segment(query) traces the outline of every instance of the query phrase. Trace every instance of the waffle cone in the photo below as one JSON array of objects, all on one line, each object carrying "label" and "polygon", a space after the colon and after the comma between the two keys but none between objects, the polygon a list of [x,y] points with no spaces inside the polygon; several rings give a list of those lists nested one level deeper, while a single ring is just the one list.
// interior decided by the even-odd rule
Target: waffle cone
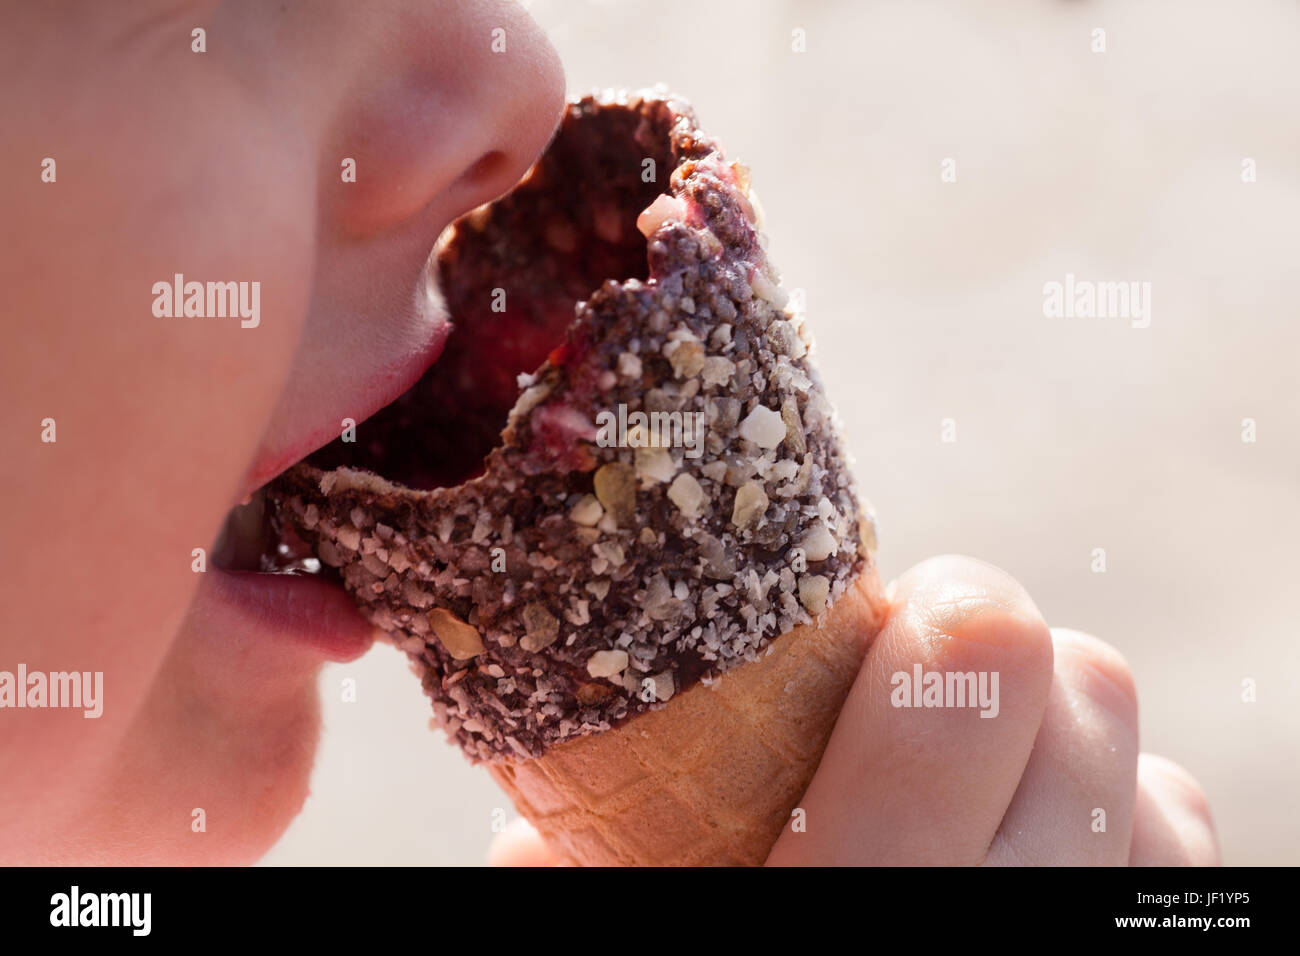
[{"label": "waffle cone", "polygon": [[665,704],[612,730],[559,744],[537,758],[496,763],[491,772],[518,808],[562,858],[579,865],[761,865],[810,782],[865,653],[884,620],[887,605],[875,567],[868,567],[817,625],[802,625],[772,642],[771,653],[731,669],[712,685],[698,684]]}]

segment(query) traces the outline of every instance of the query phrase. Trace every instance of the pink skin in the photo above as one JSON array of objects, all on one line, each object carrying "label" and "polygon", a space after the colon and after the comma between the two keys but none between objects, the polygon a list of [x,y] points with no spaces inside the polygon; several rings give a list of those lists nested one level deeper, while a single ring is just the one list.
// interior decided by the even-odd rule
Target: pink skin
[{"label": "pink skin", "polygon": [[[0,862],[244,863],[257,859],[302,806],[317,739],[316,673],[326,660],[350,660],[369,647],[370,632],[344,594],[299,581],[265,593],[222,571],[192,572],[192,549],[210,547],[230,506],[272,475],[393,399],[435,358],[447,329],[423,293],[422,264],[442,227],[462,212],[509,189],[545,145],[563,108],[563,75],[555,53],[528,17],[512,3],[429,0],[197,3],[140,1],[130,4],[16,4],[6,10],[0,48],[6,148],[0,154],[7,246],[0,265],[9,347],[0,351],[5,466],[0,473],[3,611],[0,669],[103,671],[105,704],[97,721],[68,710],[4,710],[0,720]],[[252,330],[225,319],[158,319],[151,314],[152,284],[179,272],[197,280],[261,281],[261,324]],[[57,421],[57,444],[40,443],[40,421]],[[191,52],[191,29],[206,28],[207,53]],[[356,159],[357,183],[341,183],[342,158]],[[40,182],[46,156],[57,162],[57,183]],[[490,50],[496,27],[506,30],[506,53]],[[206,812],[206,834],[191,831],[195,808]]]},{"label": "pink skin", "polygon": [[[521,10],[506,2],[294,0],[285,3],[140,0],[131,4],[14,4],[0,33],[0,90],[6,127],[0,174],[8,246],[0,264],[9,347],[0,351],[5,449],[0,512],[0,669],[103,671],[104,716],[88,721],[76,710],[0,711],[0,862],[243,863],[257,859],[281,834],[304,801],[319,728],[315,676],[323,663],[363,654],[372,636],[346,596],[301,580],[251,585],[239,575],[191,570],[191,550],[210,546],[229,507],[280,470],[394,398],[437,356],[446,320],[423,294],[421,268],[434,238],[454,216],[508,189],[545,144],[562,108],[563,76],[553,51]],[[872,650],[806,800],[810,832],[782,836],[771,862],[1213,862],[1216,852],[1205,800],[1185,770],[1138,753],[1131,679],[1117,654],[1094,638],[1049,634],[1027,596],[1005,575],[972,562],[941,558],[899,579],[890,624]],[[890,712],[882,703],[888,673],[917,659],[1002,669],[1004,718],[973,722],[951,712]],[[157,319],[150,312],[152,284],[180,272],[199,280],[261,281],[261,326],[242,330],[235,320]],[[551,861],[537,837],[515,829],[495,851],[496,863]],[[1077,814],[1099,803],[1110,808],[1111,837],[1093,840]],[[205,27],[208,53],[191,53],[190,30]],[[356,159],[358,182],[340,182],[342,158]],[[39,441],[45,417],[57,420],[57,444]],[[491,53],[491,30],[506,29],[507,53]],[[40,181],[44,157],[57,160],[57,183]],[[921,729],[936,747],[913,745]],[[191,829],[200,808],[207,831]]]}]

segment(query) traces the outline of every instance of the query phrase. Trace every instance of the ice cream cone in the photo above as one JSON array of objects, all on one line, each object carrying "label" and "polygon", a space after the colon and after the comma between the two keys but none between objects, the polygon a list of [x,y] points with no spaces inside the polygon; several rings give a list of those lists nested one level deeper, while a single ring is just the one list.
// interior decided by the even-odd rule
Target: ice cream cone
[{"label": "ice cream cone", "polygon": [[865,652],[883,622],[886,605],[877,573],[871,568],[839,600],[820,625],[803,625],[775,640],[762,658],[737,666],[709,685],[699,684],[673,700],[610,731],[559,744],[538,758],[493,764],[490,771],[518,808],[562,858],[577,865],[758,865],[764,861],[810,781]]},{"label": "ice cream cone", "polygon": [[586,97],[571,105],[551,146],[514,192],[460,219],[435,251],[434,263],[454,328],[440,361],[399,400],[267,486],[285,560],[293,568],[313,556],[353,595],[365,614],[410,656],[440,724],[471,760],[486,763],[519,806],[571,861],[581,863],[760,863],[810,779],[884,606],[874,565],[875,527],[857,494],[830,404],[812,362],[813,339],[769,260],[747,168],[725,158],[686,104],[664,91]]}]

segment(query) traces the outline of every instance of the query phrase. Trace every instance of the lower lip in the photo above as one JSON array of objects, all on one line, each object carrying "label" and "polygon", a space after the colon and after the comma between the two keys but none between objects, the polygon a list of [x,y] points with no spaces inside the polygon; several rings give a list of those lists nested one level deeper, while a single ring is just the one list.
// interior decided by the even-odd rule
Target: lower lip
[{"label": "lower lip", "polygon": [[316,576],[296,574],[266,574],[253,572],[210,570],[204,577],[203,587],[212,599],[212,607],[233,611],[242,619],[245,626],[269,635],[277,641],[295,644],[327,661],[343,663],[356,659],[370,647],[374,638],[374,628],[362,616],[352,598],[336,583]]}]

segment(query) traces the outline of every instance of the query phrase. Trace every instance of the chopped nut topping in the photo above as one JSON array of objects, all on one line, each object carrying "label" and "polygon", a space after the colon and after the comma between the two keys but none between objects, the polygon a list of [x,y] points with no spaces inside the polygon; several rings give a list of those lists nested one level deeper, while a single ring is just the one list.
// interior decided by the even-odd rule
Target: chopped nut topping
[{"label": "chopped nut topping", "polygon": [[733,506],[732,523],[740,530],[756,527],[764,515],[769,505],[769,500],[762,482],[755,480],[750,480],[738,488]]},{"label": "chopped nut topping", "polygon": [[635,451],[635,466],[637,473],[642,479],[652,482],[660,482],[669,480],[673,478],[677,470],[671,455],[666,449],[658,448],[640,448]]},{"label": "chopped nut topping", "polygon": [[769,449],[778,447],[785,438],[787,427],[780,413],[759,404],[740,424],[740,433],[742,437],[752,442],[760,448]]},{"label": "chopped nut topping", "polygon": [[773,349],[777,354],[797,358],[802,357],[806,350],[797,332],[792,323],[784,319],[776,319],[768,326],[767,333],[768,339]]},{"label": "chopped nut topping", "polygon": [[735,366],[733,362],[723,356],[710,356],[703,361],[701,377],[706,384],[721,386],[728,384],[735,373]]},{"label": "chopped nut topping", "polygon": [[[787,293],[773,282],[760,270],[756,270],[751,284],[755,295],[769,302],[778,309],[782,308],[790,301]],[[751,200],[757,209],[757,203],[752,195]]]},{"label": "chopped nut topping", "polygon": [[351,525],[343,525],[338,529],[337,536],[337,541],[350,551],[359,551],[361,544],[361,538],[360,531],[355,527]]},{"label": "chopped nut topping", "polygon": [[662,224],[669,219],[686,220],[688,215],[686,203],[681,199],[665,193],[658,196],[638,217],[636,224],[639,231],[648,238],[659,229]]},{"label": "chopped nut topping", "polygon": [[671,620],[679,616],[682,610],[682,601],[675,596],[665,576],[661,574],[652,579],[646,593],[643,606],[647,614],[652,620],[661,621]]},{"label": "chopped nut topping", "polygon": [[625,670],[628,665],[629,657],[626,651],[620,650],[602,650],[594,653],[587,662],[587,671],[593,678],[607,678],[615,676]]},{"label": "chopped nut topping", "polygon": [[665,352],[678,378],[690,378],[698,375],[704,366],[705,358],[703,345],[698,341],[686,340],[684,341],[670,342],[665,348]]},{"label": "chopped nut topping", "polygon": [[604,513],[604,509],[595,496],[589,494],[583,496],[573,507],[570,512],[570,518],[576,524],[587,527],[594,527],[600,520]]},{"label": "chopped nut topping", "polygon": [[317,548],[317,553],[321,561],[325,564],[332,567],[341,567],[345,562],[344,558],[332,541],[326,540],[322,540]]},{"label": "chopped nut topping", "polygon": [[541,603],[532,603],[524,607],[523,615],[526,633],[520,640],[520,646],[526,650],[535,653],[555,642],[559,633],[559,620]]},{"label": "chopped nut topping", "polygon": [[449,611],[443,608],[436,608],[429,612],[428,619],[435,635],[452,657],[458,660],[470,659],[484,652],[485,648],[478,630]]},{"label": "chopped nut topping", "polygon": [[637,379],[641,377],[643,373],[642,363],[640,359],[636,354],[629,352],[624,352],[619,356],[618,365],[619,373],[626,378],[633,379]]},{"label": "chopped nut topping", "polygon": [[698,481],[691,475],[687,473],[681,473],[674,479],[667,492],[669,498],[678,508],[687,519],[693,520],[701,515],[701,510],[708,499]]},{"label": "chopped nut topping", "polygon": [[675,683],[672,671],[664,671],[644,678],[640,682],[640,695],[642,700],[650,703],[667,701],[675,694]]},{"label": "chopped nut topping", "polygon": [[788,449],[797,454],[803,454],[807,451],[804,433],[798,410],[797,400],[792,396],[788,396],[782,401],[781,416],[786,428],[785,441]]},{"label": "chopped nut topping", "polygon": [[804,549],[807,559],[812,562],[823,561],[838,551],[838,543],[824,523],[818,522],[807,531],[800,540],[799,545]]},{"label": "chopped nut topping", "polygon": [[614,696],[616,690],[608,684],[597,684],[583,683],[576,688],[575,697],[578,703],[583,706],[593,706],[605,702]]},{"label": "chopped nut topping", "polygon": [[744,164],[738,161],[734,161],[729,165],[735,177],[737,186],[740,190],[742,194],[749,194],[751,183],[751,174],[749,168]]},{"label": "chopped nut topping", "polygon": [[600,467],[596,472],[594,478],[594,490],[599,501],[619,525],[629,525],[635,516],[636,504],[636,476],[633,467],[623,462],[611,462]]},{"label": "chopped nut topping", "polygon": [[817,616],[826,610],[829,591],[829,581],[824,575],[801,575],[798,582],[799,601],[810,615]]}]

